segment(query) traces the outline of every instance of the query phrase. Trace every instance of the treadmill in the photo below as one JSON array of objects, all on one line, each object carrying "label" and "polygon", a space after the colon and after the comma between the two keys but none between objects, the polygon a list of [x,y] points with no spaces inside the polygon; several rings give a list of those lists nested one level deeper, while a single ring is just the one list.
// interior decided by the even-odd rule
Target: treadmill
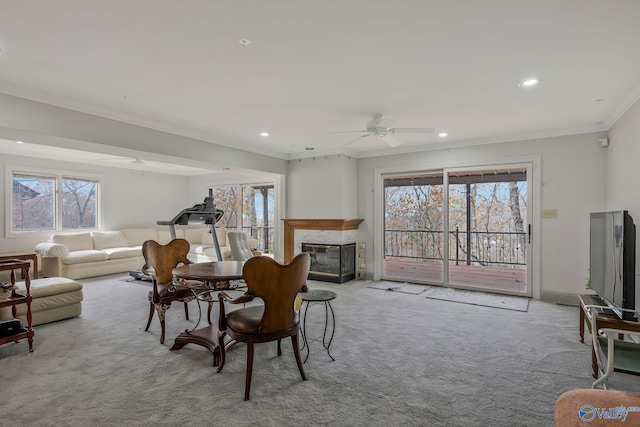
[{"label": "treadmill", "polygon": [[[215,225],[223,216],[225,212],[220,209],[216,208],[212,197],[205,197],[203,203],[197,204],[189,208],[184,209],[177,214],[174,218],[168,221],[157,221],[157,225],[169,226],[171,239],[176,239],[175,225],[186,225],[205,224],[210,225],[210,232],[212,235],[218,261],[222,259],[221,251],[215,230]],[[139,270],[130,271],[130,276],[140,280],[151,280],[151,278],[143,273]]]}]

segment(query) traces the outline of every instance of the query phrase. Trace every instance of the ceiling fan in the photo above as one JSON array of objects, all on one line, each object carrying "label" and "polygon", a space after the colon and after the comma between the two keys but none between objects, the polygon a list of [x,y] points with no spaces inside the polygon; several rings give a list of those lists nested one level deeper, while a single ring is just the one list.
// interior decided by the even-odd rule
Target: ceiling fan
[{"label": "ceiling fan", "polygon": [[166,166],[174,166],[174,165],[157,162],[146,160],[140,159],[142,158],[124,157],[108,157],[106,158],[102,158],[99,160],[108,161],[113,161],[130,160],[129,163],[135,166],[141,166],[149,164],[159,165]]},{"label": "ceiling fan", "polygon": [[364,130],[337,132],[330,132],[333,133],[343,133],[360,132],[364,134],[348,142],[344,145],[350,144],[367,137],[372,136],[376,136],[391,147],[396,147],[402,143],[394,137],[394,134],[401,133],[416,133],[427,134],[434,133],[435,129],[433,128],[406,128],[392,127],[396,120],[384,118],[382,114],[375,114],[372,119],[367,122]]}]

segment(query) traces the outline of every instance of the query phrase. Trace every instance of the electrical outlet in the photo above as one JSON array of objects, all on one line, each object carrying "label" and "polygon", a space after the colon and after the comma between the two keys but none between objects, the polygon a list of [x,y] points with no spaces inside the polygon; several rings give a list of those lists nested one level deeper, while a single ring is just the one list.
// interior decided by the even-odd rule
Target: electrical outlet
[{"label": "electrical outlet", "polygon": [[558,213],[557,209],[543,209],[542,212],[542,218],[556,218],[558,217]]}]

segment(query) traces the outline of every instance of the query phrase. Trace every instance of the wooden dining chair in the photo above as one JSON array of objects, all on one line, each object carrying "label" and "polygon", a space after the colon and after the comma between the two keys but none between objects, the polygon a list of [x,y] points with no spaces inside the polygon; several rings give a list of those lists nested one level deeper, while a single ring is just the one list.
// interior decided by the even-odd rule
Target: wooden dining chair
[{"label": "wooden dining chair", "polygon": [[[278,340],[277,352],[279,357],[282,353],[280,343],[281,338],[291,337],[294,354],[302,379],[306,380],[299,350],[299,308],[296,304],[297,295],[306,283],[310,265],[310,257],[308,253],[300,253],[288,264],[281,264],[268,257],[259,256],[248,259],[243,266],[243,276],[248,288],[244,294],[234,299],[224,292],[218,294],[220,304],[219,325],[219,334],[220,362],[217,372],[221,372],[225,363],[225,335],[232,339],[226,345],[230,346],[238,342],[245,342],[247,346],[247,362],[244,400],[249,400],[254,352],[254,344]],[[246,306],[227,313],[225,309],[225,303],[238,304],[249,302],[259,297],[264,304]]]},{"label": "wooden dining chair", "polygon": [[[152,278],[153,288],[149,293],[150,309],[148,320],[145,331],[149,329],[155,311],[157,311],[161,327],[161,333],[160,342],[163,343],[165,338],[165,313],[170,307],[172,302],[177,301],[184,303],[185,315],[187,320],[189,320],[188,302],[196,299],[190,289],[186,287],[175,286],[172,271],[176,266],[192,263],[187,257],[190,245],[186,239],[174,239],[164,246],[153,240],[145,241],[142,246],[142,251],[145,261],[142,272]],[[208,322],[212,324],[210,316],[211,310],[211,302],[208,309]]]}]

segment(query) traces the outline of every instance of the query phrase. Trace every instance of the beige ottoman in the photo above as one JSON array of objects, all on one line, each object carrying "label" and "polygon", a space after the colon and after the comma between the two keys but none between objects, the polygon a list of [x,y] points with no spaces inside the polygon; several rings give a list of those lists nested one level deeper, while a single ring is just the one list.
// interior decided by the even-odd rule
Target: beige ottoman
[{"label": "beige ottoman", "polygon": [[[60,277],[49,277],[51,278],[32,279],[30,288],[33,300],[31,306],[33,326],[78,316],[81,314],[81,303],[83,299],[82,284],[71,279]],[[26,304],[16,305],[17,316],[25,326],[27,322],[26,315]],[[25,293],[25,288],[24,281],[16,282],[19,288],[19,293]]]}]

